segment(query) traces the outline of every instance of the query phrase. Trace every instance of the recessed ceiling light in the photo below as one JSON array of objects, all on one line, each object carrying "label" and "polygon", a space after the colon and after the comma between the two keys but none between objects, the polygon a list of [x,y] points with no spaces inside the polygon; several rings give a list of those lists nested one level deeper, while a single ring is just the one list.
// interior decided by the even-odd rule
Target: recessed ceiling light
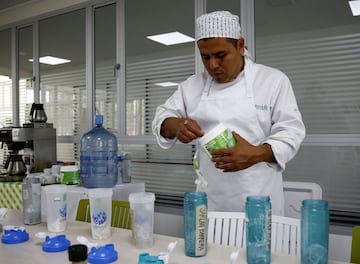
[{"label": "recessed ceiling light", "polygon": [[147,36],[147,38],[156,42],[158,42],[165,45],[172,45],[177,44],[190,42],[194,41],[194,38],[188,36],[179,32],[169,32],[171,33],[166,33],[162,34]]},{"label": "recessed ceiling light", "polygon": [[359,16],[360,14],[360,1],[358,0],[352,0],[354,1],[350,1],[348,2],[350,6],[353,16]]},{"label": "recessed ceiling light", "polygon": [[[44,64],[55,65],[67,63],[72,61],[70,60],[64,59],[51,56],[44,56],[39,58],[39,62]],[[33,59],[29,59],[29,61],[33,62]]]},{"label": "recessed ceiling light", "polygon": [[178,84],[179,83],[171,82],[162,82],[160,83],[156,83],[154,84],[160,86],[164,87],[177,86]]}]

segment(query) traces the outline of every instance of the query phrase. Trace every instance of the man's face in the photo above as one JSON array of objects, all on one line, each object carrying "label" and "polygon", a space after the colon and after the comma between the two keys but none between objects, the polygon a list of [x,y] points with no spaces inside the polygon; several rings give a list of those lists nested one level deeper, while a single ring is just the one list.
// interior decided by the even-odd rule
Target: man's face
[{"label": "man's face", "polygon": [[243,68],[244,62],[243,56],[244,50],[244,42],[243,38],[238,40],[236,46],[232,42],[225,38],[212,38],[210,39],[203,39],[198,41],[197,43],[202,59],[202,61],[208,73],[213,77],[216,82],[220,83],[224,83],[229,82],[235,79]]}]

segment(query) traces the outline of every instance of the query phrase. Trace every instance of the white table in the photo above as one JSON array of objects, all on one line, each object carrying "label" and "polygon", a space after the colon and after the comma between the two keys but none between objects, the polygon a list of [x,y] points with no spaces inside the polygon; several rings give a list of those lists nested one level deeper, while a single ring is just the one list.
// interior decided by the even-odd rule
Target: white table
[{"label": "white table", "polygon": [[[74,185],[67,185],[67,219],[71,220],[75,220],[79,199],[88,199],[88,189],[86,188]],[[129,193],[141,192],[145,192],[145,186],[144,182],[134,181],[130,183],[117,184],[113,189],[113,195],[112,200],[119,200],[128,201]],[[45,186],[42,189],[42,204],[41,208],[42,212],[42,220],[45,221],[46,219],[46,195],[44,190]]]},{"label": "white table", "polygon": [[[137,249],[131,241],[131,231],[118,228],[112,228],[112,235],[110,239],[100,241],[96,241],[102,245],[109,243],[113,243],[119,256],[118,261],[113,263],[126,264],[137,264],[139,253],[147,252],[151,255],[156,255],[160,252],[166,250],[168,244],[173,241],[178,241],[177,245],[170,258],[169,264],[184,264],[188,263],[195,264],[228,264],[230,254],[236,249],[233,247],[219,246],[208,244],[208,253],[205,257],[195,258],[188,257],[184,255],[184,239],[160,235],[154,235],[154,244],[152,248],[146,249]],[[1,263],[16,264],[34,263],[41,264],[61,264],[68,263],[68,258],[67,251],[56,253],[47,253],[42,251],[42,244],[43,240],[35,237],[34,234],[40,231],[47,231],[45,222],[38,225],[28,226],[24,226],[22,220],[22,212],[14,210],[9,210],[4,223],[6,225],[16,225],[25,227],[30,236],[29,241],[20,244],[10,245],[0,243],[0,255]],[[91,240],[91,233],[90,224],[84,222],[68,221],[65,235],[74,244],[79,244],[76,240],[76,235],[84,235]],[[300,258],[294,256],[272,255],[272,264],[300,264]],[[244,250],[240,250],[240,254],[236,263],[246,263],[246,255]],[[344,264],[344,263],[330,260],[327,264]]]}]

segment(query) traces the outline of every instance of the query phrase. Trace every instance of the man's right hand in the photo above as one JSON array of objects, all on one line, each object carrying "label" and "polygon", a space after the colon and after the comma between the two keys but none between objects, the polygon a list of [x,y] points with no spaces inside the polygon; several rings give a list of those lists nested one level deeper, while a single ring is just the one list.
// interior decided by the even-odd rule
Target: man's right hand
[{"label": "man's right hand", "polygon": [[161,127],[161,135],[166,138],[172,138],[176,137],[177,139],[183,143],[188,143],[204,135],[204,133],[201,129],[197,121],[189,118],[179,118],[172,117],[165,119]]}]

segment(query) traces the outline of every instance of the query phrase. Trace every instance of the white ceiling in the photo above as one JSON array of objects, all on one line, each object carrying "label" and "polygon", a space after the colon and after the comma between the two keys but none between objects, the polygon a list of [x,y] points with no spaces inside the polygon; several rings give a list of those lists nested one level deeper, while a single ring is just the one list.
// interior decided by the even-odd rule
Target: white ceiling
[{"label": "white ceiling", "polygon": [[[255,0],[256,16],[255,23],[256,35],[263,36],[282,34],[313,30],[315,24],[317,29],[334,27],[356,23],[360,23],[360,17],[352,17],[350,9],[346,0]],[[174,47],[166,47],[146,39],[147,35],[177,31],[193,36],[194,32],[194,23],[193,14],[188,14],[193,7],[193,1],[185,1],[176,8],[176,12],[169,14],[166,10],[174,9],[171,5],[171,1],[163,0],[132,0],[126,2],[126,10],[137,10],[133,13],[126,11],[126,28],[127,56],[131,56],[166,51],[172,51]],[[45,53],[60,57],[69,58],[75,63],[84,64],[84,58],[85,36],[75,31],[78,25],[82,30],[85,26],[83,17],[76,11],[73,16],[67,16],[65,20],[58,17],[47,19],[46,23],[41,24],[40,32],[49,32],[41,35],[43,43],[55,43],[41,47],[42,52],[45,46],[50,50]],[[98,31],[98,39],[106,41],[96,43],[98,50],[101,50],[104,59],[114,57],[112,52],[115,48],[115,41],[109,41],[109,36],[115,40],[115,35],[110,32],[115,32],[115,28],[105,27],[107,30]],[[37,0],[0,0],[0,10],[10,8],[15,5],[21,5],[25,2],[31,2]],[[239,0],[226,1],[231,10],[239,10]],[[216,5],[223,6],[222,0],[210,0],[211,8],[216,9]],[[12,67],[5,65],[0,53],[0,69]],[[32,54],[31,45],[27,45],[22,52]],[[114,13],[106,14],[105,9],[102,17],[114,18]],[[24,38],[30,38],[29,43],[31,43],[31,34],[23,34]],[[185,44],[177,47],[187,47],[194,44]],[[28,71],[32,71],[30,62]],[[76,46],[82,47],[77,51]],[[284,21],[291,21],[291,23],[284,23]],[[82,45],[70,45],[76,43]],[[78,55],[82,56],[77,60]],[[61,50],[62,46],[66,49]]]}]

